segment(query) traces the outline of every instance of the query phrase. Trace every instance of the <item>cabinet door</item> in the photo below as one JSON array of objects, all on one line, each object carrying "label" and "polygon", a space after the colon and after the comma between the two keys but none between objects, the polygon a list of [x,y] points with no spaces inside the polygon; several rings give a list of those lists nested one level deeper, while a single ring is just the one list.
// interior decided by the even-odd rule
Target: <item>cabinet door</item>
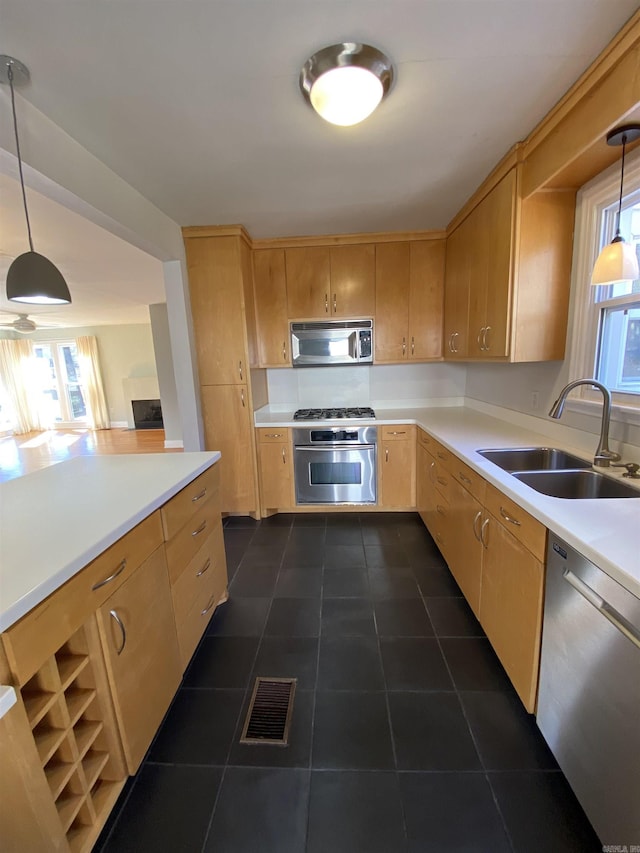
[{"label": "cabinet door", "polygon": [[368,318],[375,316],[375,246],[365,244],[330,247],[330,279],[331,283],[330,312],[335,317]]},{"label": "cabinet door", "polygon": [[514,236],[514,224],[516,201],[516,172],[513,168],[487,197],[488,206],[486,217],[488,235],[485,246],[488,255],[487,266],[487,297],[483,341],[485,358],[504,357],[509,354],[509,340],[512,285],[512,251]]},{"label": "cabinet door", "polygon": [[409,360],[422,361],[441,358],[442,354],[442,346],[445,246],[445,240],[434,240],[430,241],[418,241],[410,243],[410,285],[409,308]]},{"label": "cabinet door", "polygon": [[449,360],[466,357],[468,348],[469,284],[470,261],[466,244],[466,219],[447,239],[446,244],[443,343],[445,358]]},{"label": "cabinet door", "polygon": [[484,535],[487,544],[483,560],[480,606],[480,622],[528,712],[534,712],[538,677],[544,577],[544,565],[489,513]]},{"label": "cabinet door", "polygon": [[266,249],[254,251],[253,256],[254,279],[257,321],[259,366],[264,367],[283,367],[290,366],[290,348],[285,265],[285,254],[283,249]]},{"label": "cabinet door", "polygon": [[393,363],[402,362],[407,359],[408,345],[409,282],[410,278],[410,247],[408,242],[377,244],[375,272],[376,290],[375,358],[375,363]]},{"label": "cabinet door", "polygon": [[220,465],[221,487],[220,508],[222,512],[236,512],[240,513],[255,512],[258,507],[254,469],[253,428],[251,422],[247,390],[246,386],[214,385],[200,387],[205,436],[206,450],[219,450],[222,454]]},{"label": "cabinet door", "polygon": [[285,249],[287,299],[289,319],[324,319],[330,315],[330,251],[328,247],[301,247]]},{"label": "cabinet door", "polygon": [[179,685],[182,670],[180,664],[172,602],[164,551],[162,547],[156,550],[108,600],[99,610],[99,623],[106,663],[129,772],[135,773]]},{"label": "cabinet door", "polygon": [[449,489],[449,510],[452,529],[455,534],[452,538],[449,560],[449,567],[470,606],[475,614],[479,616],[483,549],[480,538],[481,527],[483,520],[483,509],[480,503],[462,486],[452,477]]},{"label": "cabinet door", "polygon": [[199,379],[202,384],[229,384],[247,382],[247,341],[242,274],[242,262],[239,238],[231,237],[189,238],[185,241],[189,279],[191,306],[198,359]]},{"label": "cabinet door", "polygon": [[272,442],[259,444],[259,456],[261,487],[261,505],[265,510],[292,507],[295,503],[293,495],[293,463],[291,442]]},{"label": "cabinet door", "polygon": [[378,505],[385,507],[414,507],[416,503],[416,460],[415,429],[412,425],[394,427],[383,427],[382,432],[383,439],[378,448],[379,493],[378,498]]}]

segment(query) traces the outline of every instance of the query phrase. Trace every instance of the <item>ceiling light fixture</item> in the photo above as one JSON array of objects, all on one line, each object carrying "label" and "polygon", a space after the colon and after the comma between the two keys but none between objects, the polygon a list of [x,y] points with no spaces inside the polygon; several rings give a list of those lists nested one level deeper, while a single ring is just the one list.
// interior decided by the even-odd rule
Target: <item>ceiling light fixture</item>
[{"label": "ceiling light fixture", "polygon": [[612,242],[602,248],[594,266],[591,279],[591,285],[603,285],[623,281],[632,281],[640,277],[640,273],[635,246],[626,243],[620,232],[620,221],[623,191],[624,169],[626,145],[640,138],[640,124],[629,124],[616,127],[607,134],[606,140],[608,145],[615,146],[622,146],[621,172],[619,202],[616,217],[616,233]]},{"label": "ceiling light fixture", "polygon": [[394,80],[394,69],[388,57],[377,49],[369,45],[351,42],[330,45],[315,53],[305,62],[300,75],[300,87],[306,100],[322,118],[331,123],[342,126],[350,126],[361,122],[371,114],[388,93]]},{"label": "ceiling light fixture", "polygon": [[30,250],[18,256],[8,268],[6,282],[7,298],[11,301],[32,304],[71,304],[71,296],[67,285],[62,275],[52,262],[42,255],[34,251],[25,188],[19,142],[15,104],[14,86],[29,82],[29,69],[21,62],[9,56],[0,55],[0,83],[9,83],[19,172]]}]

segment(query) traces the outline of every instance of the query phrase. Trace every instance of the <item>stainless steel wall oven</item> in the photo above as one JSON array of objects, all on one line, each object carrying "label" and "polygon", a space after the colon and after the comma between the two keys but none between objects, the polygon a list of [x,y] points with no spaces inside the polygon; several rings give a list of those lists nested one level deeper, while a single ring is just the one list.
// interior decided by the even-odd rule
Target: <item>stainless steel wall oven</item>
[{"label": "stainless steel wall oven", "polygon": [[351,428],[337,427],[297,428],[293,430],[295,484],[297,504],[338,504],[342,503],[375,504],[377,499],[376,464],[377,428],[373,426]]}]

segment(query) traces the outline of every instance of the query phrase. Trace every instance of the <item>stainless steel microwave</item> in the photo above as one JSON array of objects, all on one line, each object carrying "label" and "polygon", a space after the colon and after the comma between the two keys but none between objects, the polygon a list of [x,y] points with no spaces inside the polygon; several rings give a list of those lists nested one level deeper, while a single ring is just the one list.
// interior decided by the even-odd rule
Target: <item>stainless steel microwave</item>
[{"label": "stainless steel microwave", "polygon": [[373,320],[364,320],[342,321],[333,321],[298,323],[294,322],[290,324],[292,362],[294,367],[369,364],[373,363]]}]

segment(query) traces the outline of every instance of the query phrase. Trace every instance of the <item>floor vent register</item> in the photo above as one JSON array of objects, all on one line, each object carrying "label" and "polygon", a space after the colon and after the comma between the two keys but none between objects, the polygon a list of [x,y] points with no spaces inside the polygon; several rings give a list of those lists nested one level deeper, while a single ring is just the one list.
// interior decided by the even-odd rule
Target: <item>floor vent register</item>
[{"label": "floor vent register", "polygon": [[297,678],[273,678],[257,677],[241,736],[240,743],[284,746],[288,746],[288,740]]}]

